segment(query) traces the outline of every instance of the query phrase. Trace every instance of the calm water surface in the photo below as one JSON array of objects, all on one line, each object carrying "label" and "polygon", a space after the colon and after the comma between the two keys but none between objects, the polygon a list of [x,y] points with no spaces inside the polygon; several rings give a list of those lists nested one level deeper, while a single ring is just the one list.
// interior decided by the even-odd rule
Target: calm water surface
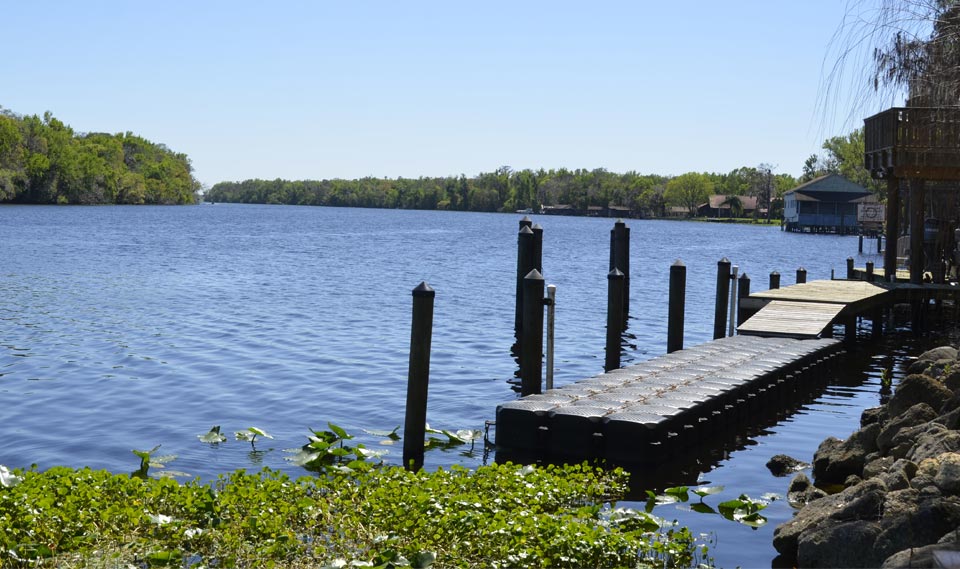
[{"label": "calm water surface", "polygon": [[[386,460],[399,463],[400,448],[383,447],[362,429],[391,429],[403,423],[412,289],[423,279],[437,290],[428,419],[433,427],[482,429],[499,402],[516,397],[508,382],[516,367],[508,352],[513,336],[517,215],[217,204],[192,207],[0,207],[0,464],[15,467],[68,465],[131,471],[139,462],[130,451],[162,444],[163,452],[179,455],[172,467],[205,478],[236,468],[287,467],[283,450],[302,445],[309,427],[324,428],[328,420],[344,427],[369,446],[393,451]],[[753,290],[765,289],[770,271],[781,271],[784,284],[792,284],[796,267],[805,266],[810,280],[843,273],[847,256],[882,262],[877,255],[857,255],[857,237],[795,235],[770,227],[662,221],[629,220],[632,236],[631,315],[626,363],[665,353],[668,268],[679,257],[688,267],[686,342],[689,346],[711,339],[716,263],[723,256],[753,277]],[[861,409],[878,404],[879,370],[895,365],[921,347],[896,337],[878,352],[856,352],[828,390],[797,412],[677,469],[646,473],[652,486],[674,483],[725,485],[726,493],[707,499],[711,504],[741,494],[785,493],[788,480],[771,477],[762,464],[781,451],[806,460],[826,435],[845,436],[856,427]],[[544,229],[544,276],[558,286],[556,380],[558,386],[602,371],[610,219],[537,217]],[[773,526],[791,516],[789,505],[777,500],[766,511],[771,523],[760,531],[667,505],[657,511],[716,537],[714,552],[721,566],[768,566],[775,553],[770,545]],[[246,442],[207,446],[196,439],[215,424],[228,434],[255,425],[276,436],[253,453]],[[480,447],[428,453],[428,469],[457,463],[475,466],[496,459]]]}]

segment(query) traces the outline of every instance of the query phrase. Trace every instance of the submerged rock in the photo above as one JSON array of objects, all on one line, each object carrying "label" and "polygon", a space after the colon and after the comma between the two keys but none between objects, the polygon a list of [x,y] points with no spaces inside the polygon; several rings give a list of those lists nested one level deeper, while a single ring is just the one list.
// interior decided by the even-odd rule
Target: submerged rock
[{"label": "submerged rock", "polygon": [[766,464],[766,466],[774,476],[780,477],[787,476],[790,474],[810,467],[810,464],[799,460],[784,454],[779,454],[772,457]]}]

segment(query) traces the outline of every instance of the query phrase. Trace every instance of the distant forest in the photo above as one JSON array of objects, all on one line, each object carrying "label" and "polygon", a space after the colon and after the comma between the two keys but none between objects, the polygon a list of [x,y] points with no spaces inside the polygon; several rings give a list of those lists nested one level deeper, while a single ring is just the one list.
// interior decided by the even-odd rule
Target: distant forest
[{"label": "distant forest", "polygon": [[[337,179],[316,181],[252,180],[218,183],[205,193],[205,201],[252,203],[415,209],[440,209],[489,212],[534,209],[549,205],[569,205],[582,211],[591,206],[627,206],[638,215],[662,216],[669,205],[682,203],[671,186],[671,178],[661,175],[630,172],[620,174],[601,169],[512,170],[502,166],[493,172],[483,173],[471,178],[461,176],[383,179],[370,177],[352,180]],[[733,195],[763,193],[769,188],[785,191],[795,185],[795,179],[785,174],[768,176],[757,168],[740,168],[728,174],[703,174],[709,184],[701,188],[708,193],[727,193]]]},{"label": "distant forest", "polygon": [[868,173],[863,168],[863,138],[861,129],[844,136],[833,137],[823,143],[823,156],[811,155],[804,164],[802,176],[798,179],[788,174],[774,174],[774,166],[741,167],[724,174],[690,172],[676,177],[632,172],[617,174],[601,168],[590,170],[584,169],[514,170],[506,166],[469,178],[464,175],[443,177],[334,179],[289,181],[281,179],[268,180],[254,179],[238,182],[220,182],[204,194],[205,201],[220,202],[414,209],[438,209],[493,212],[532,209],[548,206],[568,205],[583,212],[589,207],[623,206],[629,208],[635,216],[659,217],[665,215],[670,207],[683,207],[690,215],[713,194],[732,196],[756,196],[762,208],[770,204],[773,216],[778,215],[782,194],[802,183],[827,173],[838,173],[871,189],[875,189]]},{"label": "distant forest", "polygon": [[200,183],[193,177],[190,162],[185,154],[176,153],[164,146],[131,134],[77,133],[47,112],[42,116],[20,116],[0,107],[0,203],[63,204],[196,204]]}]

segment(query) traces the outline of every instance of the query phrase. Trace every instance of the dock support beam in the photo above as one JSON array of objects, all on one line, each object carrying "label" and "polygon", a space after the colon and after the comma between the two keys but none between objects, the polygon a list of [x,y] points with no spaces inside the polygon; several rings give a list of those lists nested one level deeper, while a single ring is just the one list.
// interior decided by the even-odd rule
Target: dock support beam
[{"label": "dock support beam", "polygon": [[855,275],[854,270],[854,261],[853,257],[848,257],[846,260],[846,280],[853,280]]},{"label": "dock support beam", "polygon": [[412,318],[404,433],[403,462],[407,468],[416,471],[423,467],[430,356],[435,292],[425,281],[413,290],[413,313]]},{"label": "dock support beam", "polygon": [[615,223],[610,236],[610,256],[609,271],[616,269],[623,273],[624,278],[623,291],[624,297],[622,301],[622,326],[621,331],[625,330],[629,312],[630,268],[630,245],[629,241],[630,229],[622,219],[618,219]]},{"label": "dock support beam", "polygon": [[520,348],[521,396],[542,393],[544,296],[545,282],[540,272],[533,268],[525,277],[523,284],[523,315],[521,329]]},{"label": "dock support beam", "polygon": [[[517,270],[516,279],[515,331],[515,335],[519,342],[521,332],[521,324],[523,312],[523,282],[526,275],[532,270],[536,268],[535,261],[535,235],[529,218],[525,217],[520,222],[520,228],[518,236]],[[516,353],[520,353],[519,348]]]},{"label": "dock support beam", "polygon": [[739,278],[737,310],[736,322],[737,326],[741,325],[746,319],[746,312],[742,306],[742,300],[750,296],[750,278],[745,271]]},{"label": "dock support beam", "polygon": [[807,282],[807,270],[803,267],[799,267],[796,272],[796,284],[802,284]]},{"label": "dock support beam", "polygon": [[900,208],[899,179],[890,177],[887,181],[886,231],[886,238],[887,244],[884,256],[884,277],[886,281],[895,280],[897,257],[897,246],[899,234],[899,214]]},{"label": "dock support beam", "polygon": [[866,264],[866,280],[869,282],[874,282],[874,265],[873,261],[868,261]]},{"label": "dock support beam", "polygon": [[727,316],[727,305],[729,292],[731,268],[731,263],[728,259],[724,257],[717,263],[717,282],[713,339],[718,339],[725,336]]},{"label": "dock support beam", "polygon": [[769,276],[769,289],[771,290],[780,288],[780,273],[776,271],[772,271]]},{"label": "dock support beam", "polygon": [[605,372],[621,368],[620,361],[622,323],[622,310],[624,279],[623,273],[617,269],[613,269],[608,274],[608,298],[605,358]]},{"label": "dock support beam", "polygon": [[668,353],[683,349],[683,344],[685,309],[685,299],[686,267],[678,258],[670,268],[668,315],[667,348]]},{"label": "dock support beam", "polygon": [[910,284],[922,284],[923,270],[925,265],[923,244],[924,236],[924,203],[925,185],[923,179],[910,179]]}]

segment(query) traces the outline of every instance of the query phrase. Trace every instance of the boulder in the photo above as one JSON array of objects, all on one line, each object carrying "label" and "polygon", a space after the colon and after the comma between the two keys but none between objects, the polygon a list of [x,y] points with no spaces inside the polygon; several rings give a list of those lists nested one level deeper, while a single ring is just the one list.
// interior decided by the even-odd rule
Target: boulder
[{"label": "boulder", "polygon": [[887,404],[887,412],[890,417],[895,417],[901,414],[911,407],[919,403],[927,403],[931,408],[938,409],[942,406],[943,402],[949,400],[954,394],[938,380],[925,375],[914,374],[909,375],[900,382],[894,394]]},{"label": "boulder", "polygon": [[940,378],[946,387],[955,393],[960,392],[960,365],[956,365],[951,367],[950,371],[946,373]]},{"label": "boulder", "polygon": [[937,566],[933,556],[934,552],[940,550],[955,550],[955,546],[951,545],[937,544],[932,544],[921,547],[905,549],[887,558],[881,565],[881,569],[905,569],[923,567],[935,567]]},{"label": "boulder", "polygon": [[875,547],[883,560],[905,549],[922,547],[936,542],[955,529],[960,521],[960,501],[955,497],[944,497],[938,493],[918,492],[915,496],[918,501],[906,506],[897,508],[893,507],[886,508],[880,524],[882,530],[877,538]]},{"label": "boulder", "polygon": [[818,483],[843,483],[849,475],[854,474],[858,476],[862,474],[866,456],[877,450],[876,439],[881,428],[879,423],[873,423],[855,432],[845,442],[830,436],[824,440],[814,455],[813,474]]},{"label": "boulder", "polygon": [[933,477],[933,484],[944,494],[960,494],[960,454],[956,453],[948,453],[939,456],[939,464],[936,472]]},{"label": "boulder", "polygon": [[774,531],[773,545],[788,564],[797,560],[799,542],[801,535],[808,531],[821,526],[825,528],[833,526],[839,521],[876,521],[883,503],[883,497],[887,490],[886,486],[876,478],[863,483],[810,502],[798,512],[794,518],[776,527]]},{"label": "boulder", "polygon": [[887,419],[886,411],[884,406],[875,407],[866,409],[862,412],[860,422],[861,428],[873,423],[884,423]]},{"label": "boulder", "polygon": [[[938,422],[940,422],[949,428],[956,430],[960,427],[960,421],[958,421],[958,416],[960,416],[960,392],[955,392],[953,396],[942,404],[939,410],[941,414],[941,418],[938,418]],[[950,421],[949,423],[945,421]]]},{"label": "boulder", "polygon": [[766,466],[774,476],[780,477],[787,476],[792,473],[810,467],[810,464],[801,461],[784,454],[779,454],[772,457],[766,464]]},{"label": "boulder", "polygon": [[930,423],[930,427],[937,426],[942,430],[937,430],[932,427],[918,437],[912,449],[907,454],[905,457],[918,464],[927,458],[935,457],[945,453],[951,453],[960,452],[960,432],[949,430],[936,423]]},{"label": "boulder", "polygon": [[886,423],[881,429],[877,436],[877,445],[882,453],[886,453],[894,446],[893,441],[895,437],[903,428],[912,427],[926,423],[936,418],[938,413],[928,403],[922,402],[912,406]]},{"label": "boulder", "polygon": [[910,374],[914,374],[921,373],[930,365],[940,360],[956,360],[958,353],[957,349],[949,346],[941,346],[927,351],[922,354],[914,361],[910,365],[906,371]]},{"label": "boulder", "polygon": [[835,524],[825,524],[814,527],[802,534],[799,538],[797,560],[800,567],[823,567],[832,568],[877,567],[884,559],[878,553],[874,546],[881,532],[877,522],[861,520],[857,520]]},{"label": "boulder", "polygon": [[826,492],[814,486],[805,473],[801,472],[795,475],[788,488],[787,500],[793,508],[800,508],[810,502],[829,495]]},{"label": "boulder", "polygon": [[885,473],[895,462],[895,458],[887,456],[869,460],[869,457],[863,469],[863,478],[866,479],[873,478]]}]

